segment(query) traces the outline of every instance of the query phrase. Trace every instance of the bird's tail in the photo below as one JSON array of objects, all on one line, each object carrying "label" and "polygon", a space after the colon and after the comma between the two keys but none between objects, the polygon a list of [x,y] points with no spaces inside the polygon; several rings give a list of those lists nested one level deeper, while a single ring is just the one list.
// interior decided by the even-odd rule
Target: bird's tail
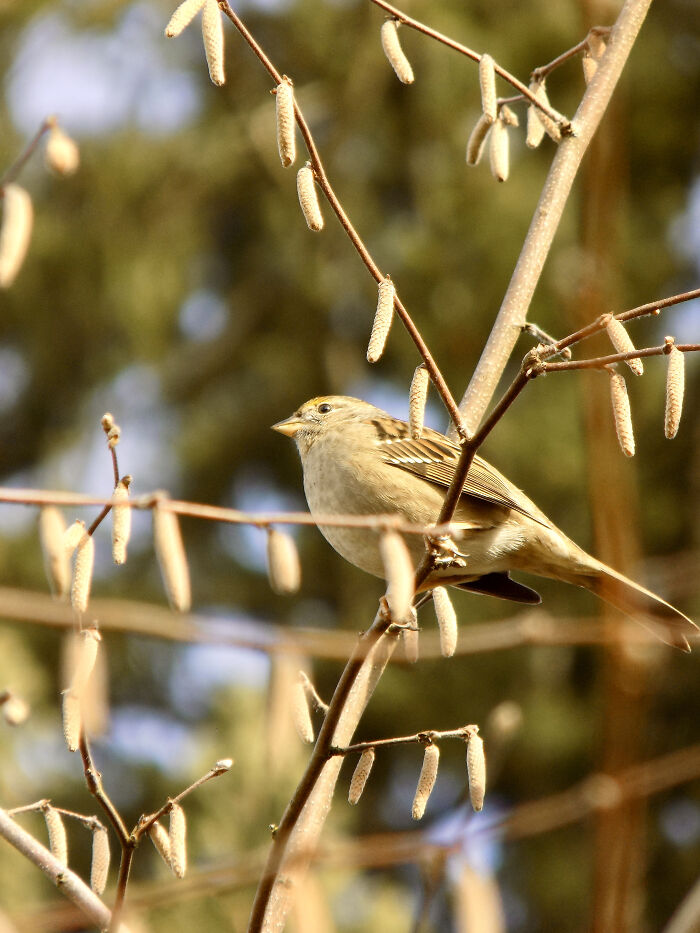
[{"label": "bird's tail", "polygon": [[599,561],[595,561],[595,566],[590,573],[578,574],[571,581],[587,588],[634,620],[641,623],[668,645],[678,648],[686,652],[690,651],[689,639],[695,639],[698,633],[698,627],[685,615],[660,597]]}]

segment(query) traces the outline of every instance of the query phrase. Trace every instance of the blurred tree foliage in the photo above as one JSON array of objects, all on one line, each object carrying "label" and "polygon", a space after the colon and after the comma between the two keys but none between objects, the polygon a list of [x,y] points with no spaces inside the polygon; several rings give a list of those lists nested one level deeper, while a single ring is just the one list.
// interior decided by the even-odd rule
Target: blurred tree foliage
[{"label": "blurred tree foliage", "polygon": [[[25,143],[38,99],[48,103],[81,144],[82,168],[70,180],[51,177],[35,155],[19,179],[35,200],[36,226],[28,259],[14,287],[0,295],[0,469],[3,484],[110,493],[111,470],[98,419],[108,409],[122,426],[121,469],[134,474],[135,493],[165,486],[178,498],[250,508],[303,506],[296,452],[268,427],[310,396],[333,392],[364,395],[402,416],[417,353],[397,323],[385,359],[371,371],[364,359],[376,288],[325,204],[326,230],[312,236],[299,213],[292,170],[281,169],[276,151],[271,83],[239,36],[227,27],[226,86],[209,84],[197,22],[175,41],[161,38],[171,8],[164,2],[26,2],[1,9],[0,56],[6,93],[0,100],[0,167],[9,165]],[[552,142],[531,153],[514,132],[511,181],[497,186],[485,165],[467,169],[463,147],[481,108],[473,64],[406,28],[401,39],[417,75],[410,89],[398,84],[378,45],[382,12],[363,0],[293,0],[287,3],[248,3],[239,11],[281,71],[291,75],[338,194],[380,266],[391,274],[457,397],[467,383],[499,305],[551,159]],[[238,863],[264,844],[306,760],[294,737],[279,740],[277,768],[265,756],[268,666],[253,652],[208,651],[151,639],[107,636],[112,728],[95,746],[107,786],[130,821],[155,808],[222,756],[234,755],[236,768],[188,800],[192,872]],[[615,280],[605,299],[615,311],[697,285],[700,7],[686,0],[668,0],[653,7],[601,135],[616,141],[614,226],[604,238]],[[520,705],[524,724],[492,775],[491,806],[502,807],[562,790],[594,769],[605,705],[601,687],[602,649],[535,647],[391,668],[372,702],[358,735],[361,739],[486,721],[504,699]],[[313,528],[299,531],[305,582],[297,598],[279,599],[266,585],[259,532],[184,520],[196,611],[234,619],[360,630],[370,622],[381,585],[341,561]],[[639,488],[639,534],[658,588],[691,615],[700,615],[696,570],[698,542],[698,366],[689,358],[688,402],[679,438],[671,445],[662,436],[664,362],[654,359],[631,389],[639,449],[635,464],[612,461],[609,468]],[[594,373],[537,379],[494,433],[485,453],[582,545],[593,547],[581,400],[600,376]],[[59,717],[59,636],[41,626],[8,622],[0,632],[0,687],[11,686],[32,702],[32,718],[19,730],[0,729],[2,806],[50,796],[59,805],[94,813],[76,762],[62,746]],[[593,855],[589,834],[576,826],[494,849],[511,930],[588,929]],[[578,41],[591,24],[585,4],[532,2],[413,3],[406,10],[478,50],[486,50],[521,78]],[[659,929],[694,880],[700,847],[700,799],[695,785],[660,795],[649,803],[646,929]],[[340,930],[406,930],[420,894],[419,872],[408,867],[374,876],[329,871],[326,882]],[[586,186],[578,183],[533,304],[531,319],[560,337],[594,316],[575,304],[591,268],[581,242]],[[697,742],[698,660],[659,650],[646,715],[644,757]],[[133,884],[169,892],[145,917],[153,930],[242,929],[252,889],[183,899],[153,850],[136,857]],[[421,755],[411,746],[382,753],[362,804],[350,813],[339,795],[329,834],[409,829],[410,803]],[[164,603],[145,517],[139,516],[127,566],[111,568],[107,527],[99,530],[96,595]],[[33,510],[0,505],[1,584],[46,590]],[[60,900],[36,871],[6,845],[0,846],[0,905],[21,922],[39,902]],[[464,829],[463,751],[446,747],[437,790],[425,820],[459,836]],[[649,345],[682,326],[685,340],[698,340],[698,305],[635,325],[636,345]],[[576,59],[547,82],[554,105],[571,115],[584,88]],[[562,586],[544,584],[545,606],[553,616],[596,613],[595,600]],[[456,597],[462,626],[512,613],[508,605],[466,595]],[[121,102],[114,120],[84,124],[72,69],[84,77],[104,116]],[[341,667],[329,661],[313,665],[321,694],[331,693]],[[72,865],[87,871],[89,840],[71,829]],[[452,930],[444,890],[430,913],[435,929]],[[87,54],[86,62],[66,53],[73,41]],[[167,105],[176,114],[166,127],[159,115]]]}]

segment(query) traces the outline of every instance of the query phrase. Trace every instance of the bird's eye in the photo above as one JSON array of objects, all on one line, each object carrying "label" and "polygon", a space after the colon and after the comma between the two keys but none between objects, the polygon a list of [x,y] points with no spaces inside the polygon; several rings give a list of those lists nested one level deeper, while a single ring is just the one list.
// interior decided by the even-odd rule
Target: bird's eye
[{"label": "bird's eye", "polygon": [[332,411],[332,405],[328,403],[321,403],[318,407],[318,412],[324,414]]}]

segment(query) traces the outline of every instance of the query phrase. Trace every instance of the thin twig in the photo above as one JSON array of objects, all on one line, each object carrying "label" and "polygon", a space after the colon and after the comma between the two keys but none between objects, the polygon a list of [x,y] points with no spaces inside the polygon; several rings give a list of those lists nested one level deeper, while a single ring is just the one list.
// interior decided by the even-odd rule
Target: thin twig
[{"label": "thin twig", "polygon": [[439,731],[435,730],[425,730],[412,735],[360,742],[340,748],[333,748],[330,752],[334,755],[346,755],[372,748],[405,744],[423,744],[440,740],[455,739],[465,741],[473,734],[478,731],[478,726],[471,724],[452,730]]},{"label": "thin twig", "polygon": [[610,27],[592,27],[586,37],[580,42],[558,56],[547,64],[536,68],[531,73],[532,80],[541,80],[545,78],[553,71],[572,58],[584,51],[588,45],[588,38],[591,34],[601,36],[609,36],[611,29]]},{"label": "thin twig", "polygon": [[[603,369],[615,363],[638,358],[664,355],[668,353],[668,345],[664,344],[660,346],[637,349],[623,353],[619,353],[591,359],[551,362],[543,361],[537,364],[536,373],[558,372],[570,370],[593,369]],[[674,344],[675,348],[683,352],[696,352],[700,350],[700,344]]]},{"label": "thin twig", "polygon": [[0,198],[3,194],[3,190],[6,185],[12,182],[17,178],[24,166],[36,149],[43,135],[56,124],[54,118],[50,117],[43,121],[36,133],[17,158],[6,170],[0,178]]}]

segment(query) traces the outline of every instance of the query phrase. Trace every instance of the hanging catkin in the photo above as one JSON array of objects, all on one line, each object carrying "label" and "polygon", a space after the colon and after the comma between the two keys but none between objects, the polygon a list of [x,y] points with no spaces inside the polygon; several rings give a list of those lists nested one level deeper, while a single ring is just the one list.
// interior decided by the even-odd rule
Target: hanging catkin
[{"label": "hanging catkin", "polygon": [[[665,436],[669,439],[674,438],[678,430],[682,411],[685,377],[685,354],[673,346],[668,355],[668,362],[666,388],[665,426]],[[673,339],[666,337],[667,342]]]},{"label": "hanging catkin", "polygon": [[614,370],[610,370],[610,380],[611,398],[616,430],[621,449],[626,456],[631,457],[635,454],[635,445],[629,398],[625,381],[623,376]]},{"label": "hanging catkin", "polygon": [[380,33],[382,46],[386,56],[398,78],[404,84],[411,84],[414,80],[414,74],[411,66],[401,46],[398,35],[398,22],[393,19],[386,19],[382,25]]},{"label": "hanging catkin", "polygon": [[177,517],[175,513],[163,507],[157,501],[152,511],[154,544],[167,596],[172,608],[185,612],[189,610],[191,603],[191,595],[189,571],[183,542]]},{"label": "hanging catkin", "polygon": [[324,222],[320,207],[312,166],[308,163],[299,170],[297,177],[297,191],[300,205],[308,227],[312,232],[317,232],[323,229]]},{"label": "hanging catkin", "polygon": [[375,751],[373,747],[363,750],[352,776],[349,789],[348,802],[352,805],[356,805],[359,801],[362,795],[375,760]]},{"label": "hanging catkin", "polygon": [[0,228],[0,288],[8,288],[14,281],[22,265],[28,249],[33,225],[33,209],[30,196],[24,189],[13,183],[4,186],[4,195],[2,201],[2,220]]},{"label": "hanging catkin", "polygon": [[206,0],[202,13],[202,33],[206,59],[211,80],[214,85],[221,86],[225,83],[224,62],[224,36],[222,16],[217,0]]},{"label": "hanging catkin", "polygon": [[376,363],[383,354],[393,319],[395,292],[395,287],[390,277],[386,276],[378,285],[378,293],[377,306],[367,351],[367,359],[369,363]]},{"label": "hanging catkin", "polygon": [[458,634],[457,617],[448,592],[444,587],[435,587],[432,592],[435,610],[439,628],[441,652],[444,657],[452,657],[456,649]]},{"label": "hanging catkin", "polygon": [[474,811],[480,811],[483,807],[486,785],[486,766],[483,740],[476,732],[472,732],[468,739],[466,756],[470,801]]},{"label": "hanging catkin", "polygon": [[489,54],[483,54],[480,59],[478,68],[482,107],[483,115],[490,124],[494,123],[497,117],[497,99],[494,60]]},{"label": "hanging catkin", "polygon": [[[636,349],[625,327],[620,321],[613,317],[611,317],[606,326],[607,333],[611,342],[618,353],[626,353],[634,351]],[[624,361],[636,375],[643,375],[643,366],[641,358],[631,358]]]},{"label": "hanging catkin", "polygon": [[278,148],[281,161],[284,167],[289,167],[296,159],[296,132],[293,85],[288,77],[284,76],[282,81],[276,88],[276,112]]},{"label": "hanging catkin", "polygon": [[422,766],[412,807],[412,818],[419,821],[424,814],[428,800],[434,787],[438,771],[439,759],[439,749],[437,745],[431,744],[426,746]]},{"label": "hanging catkin", "polygon": [[422,437],[424,422],[425,410],[430,379],[428,372],[424,364],[420,364],[416,369],[413,376],[409,392],[409,425],[411,437],[418,439]]}]

